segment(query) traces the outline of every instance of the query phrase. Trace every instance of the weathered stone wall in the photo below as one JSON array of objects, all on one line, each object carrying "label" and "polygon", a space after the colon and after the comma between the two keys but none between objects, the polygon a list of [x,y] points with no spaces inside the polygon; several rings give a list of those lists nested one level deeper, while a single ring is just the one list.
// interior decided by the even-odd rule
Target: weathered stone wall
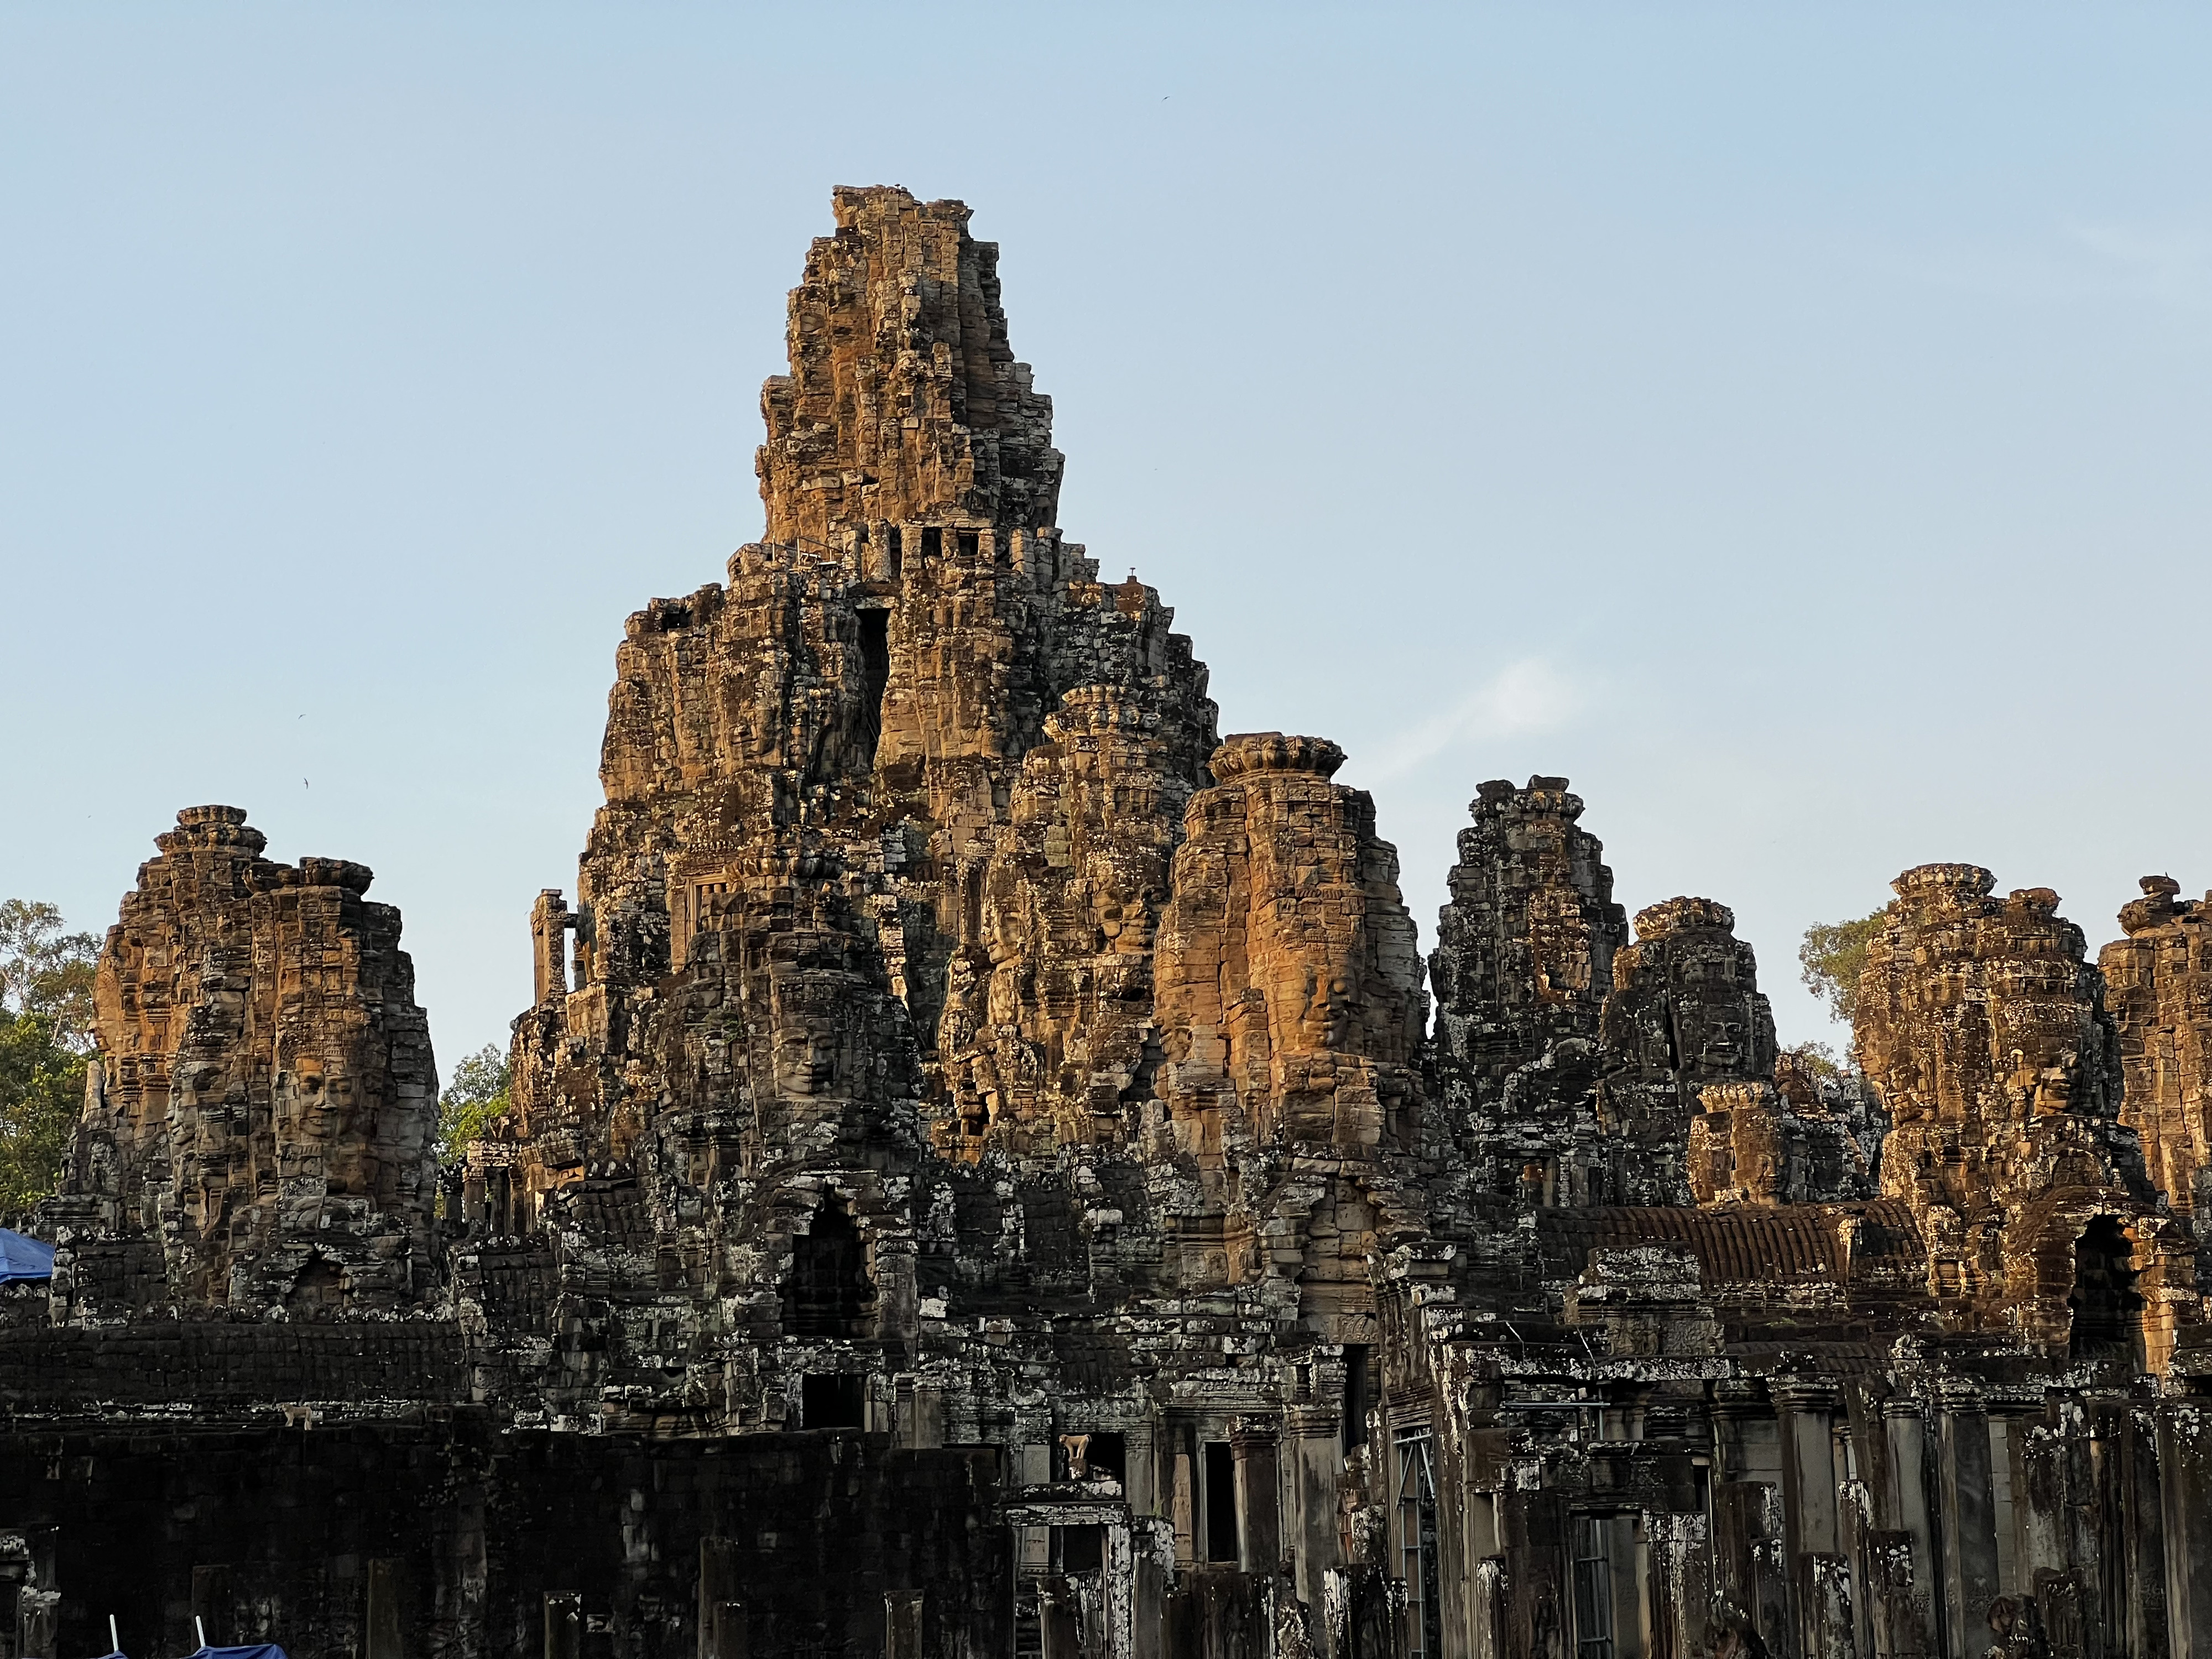
[{"label": "weathered stone wall", "polygon": [[1692,1124],[1701,1109],[1699,1094],[1711,1085],[1767,1081],[1773,1074],[1778,1048],[1769,1004],[1757,988],[1755,958],[1750,945],[1734,938],[1734,913],[1710,899],[1678,897],[1638,912],[1635,942],[1615,954],[1613,988],[1601,1017],[1606,1071],[1597,1090],[1598,1116],[1604,1139],[1605,1188],[1614,1201],[1635,1204],[1685,1204],[1692,1200],[1686,1164]]},{"label": "weathered stone wall", "polygon": [[465,1409],[444,1425],[269,1422],[214,1433],[155,1430],[125,1443],[82,1431],[42,1443],[0,1434],[0,1490],[8,1493],[6,1524],[35,1539],[59,1588],[58,1651],[106,1649],[112,1614],[128,1652],[190,1652],[198,1617],[214,1644],[278,1643],[293,1653],[398,1659],[424,1653],[532,1659],[555,1652],[696,1659],[703,1611],[728,1650],[874,1659],[886,1652],[886,1621],[902,1603],[918,1613],[915,1659],[959,1659],[1010,1648],[1008,1532],[973,1523],[994,1508],[1000,1482],[988,1450],[896,1451],[879,1439],[804,1433],[715,1443],[633,1441],[507,1429]]},{"label": "weathered stone wall", "polygon": [[[648,1036],[655,987],[714,934],[811,887],[831,896],[909,1018],[935,1137],[972,1156],[995,1121],[994,1146],[1037,1152],[1092,1132],[1093,1077],[1134,1076],[1142,1054],[1142,933],[1166,895],[1139,866],[1163,859],[1215,739],[1204,671],[1150,587],[1098,583],[1096,567],[1049,526],[1060,460],[1048,445],[1048,407],[1009,353],[989,249],[965,237],[966,210],[881,190],[838,192],[838,235],[817,244],[792,307],[793,373],[769,384],[761,474],[769,538],[732,559],[728,582],[634,616],[619,654],[601,768],[607,794],[582,859],[575,909],[546,908],[535,934],[575,933],[574,970],[542,970],[538,1007],[518,1026],[515,1174],[529,1210],[597,1160],[627,1163],[665,1085],[669,1038]],[[1097,1005],[1071,1068],[1059,1037],[1008,1017],[1007,999],[1042,973],[1060,999]],[[1042,918],[1073,902],[1113,907],[1115,884],[1131,883],[1132,931],[1110,951],[1093,950]],[[1043,848],[1060,794],[1085,866],[1062,882]]]},{"label": "weathered stone wall", "polygon": [[1260,1143],[1320,1143],[1366,1156],[1410,1145],[1416,1125],[1413,1066],[1427,1016],[1413,927],[1397,890],[1395,851],[1376,836],[1372,798],[1330,782],[1344,754],[1328,740],[1265,732],[1227,738],[1210,763],[1217,785],[1191,799],[1158,947],[1158,1018],[1169,1043],[1166,1097],[1186,1150],[1208,1158],[1239,1128]]},{"label": "weathered stone wall", "polygon": [[1986,872],[1934,866],[1904,877],[1862,987],[1863,1081],[1777,1050],[1750,945],[1711,900],[1673,899],[1626,923],[1564,779],[1482,786],[1440,923],[1434,1042],[1393,851],[1328,741],[1261,732],[1217,744],[1204,672],[1152,588],[1110,583],[1049,524],[1060,463],[962,207],[847,191],[792,302],[792,372],[765,390],[764,540],[714,585],[633,616],[617,653],[596,815],[574,890],[532,907],[532,1005],[516,1023],[514,1108],[448,1180],[436,1226],[420,1180],[434,1085],[392,911],[365,902],[358,866],[276,866],[227,808],[189,813],[126,903],[101,973],[102,1049],[71,1191],[40,1218],[64,1244],[52,1293],[0,1292],[0,1659],[86,1650],[111,1610],[142,1652],[209,1634],[360,1659],[1023,1654],[1121,1659],[1743,1656],[1968,1659],[1983,1631],[2047,1659],[2194,1654],[2212,1631],[2212,1352],[2188,1229],[2162,1210],[2133,1152],[2138,1125],[2173,1199],[2203,1183],[2198,913],[2154,883],[2111,951],[2114,1004],[2046,891],[1993,899]]},{"label": "weathered stone wall", "polygon": [[1510,1196],[1528,1182],[1550,1191],[1560,1203],[1586,1200],[1588,1173],[1597,1165],[1593,1093],[1600,1070],[1600,1014],[1613,984],[1614,957],[1629,940],[1625,912],[1612,900],[1612,872],[1602,862],[1602,844],[1577,823],[1584,806],[1563,778],[1537,776],[1521,789],[1501,779],[1481,785],[1449,878],[1451,898],[1439,915],[1437,946],[1428,960],[1437,1006],[1435,1062],[1443,1124],[1480,1192]]},{"label": "weathered stone wall", "polygon": [[2129,1233],[2130,1275],[2144,1273],[2172,1243],[2152,1211],[2136,1142],[2118,1123],[2124,1082],[2117,1031],[2104,1006],[2102,975],[2087,963],[2081,930],[2058,915],[2056,893],[2032,888],[1996,898],[1990,872],[1970,865],[1923,865],[1899,876],[1885,925],[1871,943],[1857,997],[1856,1050],[1892,1125],[1883,1149],[1882,1192],[1911,1204],[1929,1254],[1929,1291],[1970,1322],[2006,1324],[2050,1342],[2067,1340],[2080,1245],[2100,1215]]},{"label": "weathered stone wall", "polygon": [[2118,915],[2125,937],[2104,946],[2098,957],[2118,1035],[2124,1085],[2119,1120],[2139,1135],[2148,1176],[2177,1212],[2192,1216],[2202,1234],[2212,1229],[2212,1195],[2204,1177],[2212,1166],[2212,902],[2179,900],[2179,884],[2168,877],[2143,877],[2143,896],[2125,905]]},{"label": "weathered stone wall", "polygon": [[149,1303],[289,1313],[295,1317],[410,1305],[431,1294],[437,1077],[396,908],[364,899],[372,872],[348,860],[306,858],[295,868],[262,859],[266,839],[233,806],[187,808],[141,873],[100,955],[95,994],[98,1054],[64,1189],[70,1238],[88,1247],[66,1252],[62,1280],[79,1316]]},{"label": "weathered stone wall", "polygon": [[919,203],[902,190],[840,188],[832,193],[837,232],[814,243],[788,310],[789,374],[769,380],[761,399],[769,436],[757,458],[770,543],[828,541],[854,526],[931,520],[950,514],[969,523],[1037,528],[1055,523],[1062,458],[1050,445],[1050,400],[1034,392],[1030,368],[1013,360],[1000,300],[996,246],[968,236],[969,208],[957,202]]},{"label": "weathered stone wall", "polygon": [[982,1139],[1019,1153],[1133,1138],[1159,1054],[1152,1018],[1152,955],[1158,920],[1169,892],[1169,869],[1191,787],[1139,702],[1113,687],[1091,686],[1072,690],[1046,722],[1046,741],[1028,752],[982,878],[981,939],[957,955],[939,1041],[963,1146]]}]

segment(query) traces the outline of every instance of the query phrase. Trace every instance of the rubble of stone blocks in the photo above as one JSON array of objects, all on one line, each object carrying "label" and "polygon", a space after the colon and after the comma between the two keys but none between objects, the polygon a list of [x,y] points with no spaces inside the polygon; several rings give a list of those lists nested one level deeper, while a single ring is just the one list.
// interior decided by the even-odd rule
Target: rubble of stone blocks
[{"label": "rubble of stone blocks", "polygon": [[210,1632],[360,1658],[726,1659],[772,1654],[1158,1659],[1608,1659],[2185,1656],[2212,1647],[2212,1346],[2197,1272],[2208,1225],[2208,913],[2154,876],[2095,963],[2054,895],[1950,863],[1905,872],[1868,955],[1852,1069],[1778,1050],[1753,948],[1718,899],[1683,895],[1628,915],[1566,778],[1480,784],[1425,962],[1371,798],[1335,781],[1345,755],[1319,736],[1218,732],[1206,670],[1152,586],[1112,582],[1059,530],[1050,405],[1010,349],[995,262],[958,204],[844,189],[790,305],[790,369],[763,392],[765,532],[713,583],[633,615],[617,652],[595,816],[574,884],[531,908],[532,999],[513,1025],[513,1108],[441,1178],[432,1165],[437,1081],[398,927],[358,864],[276,865],[234,808],[189,809],[127,897],[100,963],[97,1061],[65,1188],[42,1218],[61,1247],[51,1289],[0,1312],[0,1584],[21,1642],[92,1652],[110,1613],[149,1652]]}]

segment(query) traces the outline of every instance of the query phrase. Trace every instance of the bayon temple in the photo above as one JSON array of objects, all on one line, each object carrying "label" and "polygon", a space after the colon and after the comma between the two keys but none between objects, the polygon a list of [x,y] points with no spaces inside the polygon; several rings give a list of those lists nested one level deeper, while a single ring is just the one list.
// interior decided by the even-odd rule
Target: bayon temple
[{"label": "bayon temple", "polygon": [[1945,862],[1901,873],[1856,990],[1856,1067],[1832,1074],[1779,1050],[1753,952],[1720,900],[1683,896],[1627,915],[1567,779],[1480,783],[1426,961],[1369,795],[1335,781],[1344,753],[1321,736],[1218,733],[1206,671],[1153,588],[1111,580],[1055,527],[1062,459],[962,204],[845,189],[789,302],[789,370],[764,388],[763,533],[714,582],[628,619],[576,882],[531,910],[535,999],[513,1024],[513,1107],[456,1166],[437,1160],[438,1078],[396,910],[343,859],[276,863],[237,808],[186,809],[125,898],[98,967],[98,1057],[62,1191],[27,1225],[58,1247],[52,1279],[0,1293],[0,1583],[17,1659],[105,1652],[111,1614],[134,1656],[187,1652],[201,1625],[311,1659],[1250,1659],[2175,1658],[2212,1652],[2212,1355],[2199,1266],[2212,1232],[2212,909],[2151,876],[2096,957],[2054,893]]}]

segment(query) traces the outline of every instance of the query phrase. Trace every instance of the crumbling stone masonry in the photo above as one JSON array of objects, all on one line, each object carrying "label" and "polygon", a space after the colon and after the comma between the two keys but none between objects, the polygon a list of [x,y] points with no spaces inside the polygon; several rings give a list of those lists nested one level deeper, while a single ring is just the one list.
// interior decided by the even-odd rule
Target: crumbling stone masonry
[{"label": "crumbling stone masonry", "polygon": [[185,809],[126,899],[99,959],[96,1000],[100,1046],[58,1225],[76,1245],[57,1296],[74,1317],[95,1318],[158,1308],[304,1314],[405,1309],[437,1297],[432,1245],[437,1085],[424,1013],[413,1001],[412,962],[399,948],[399,912],[365,899],[372,872],[346,860],[306,858],[295,868],[262,859],[266,839],[233,806]]},{"label": "crumbling stone masonry", "polygon": [[2166,876],[2148,876],[2140,881],[2144,896],[2124,906],[2119,915],[2125,937],[2106,945],[2098,957],[2119,1039],[2124,1085],[2118,1117],[2139,1136],[2145,1161],[2157,1188],[2170,1196],[2175,1214],[2191,1218],[2201,1241],[2212,1237],[2212,1194],[2206,1176],[2212,1169],[2212,905],[2179,899],[2179,884]]},{"label": "crumbling stone masonry", "polygon": [[1437,1087],[1456,1156],[1481,1191],[1507,1197],[1526,1182],[1541,1186],[1545,1202],[1590,1202],[1601,1164],[1590,1097],[1600,1065],[1599,1024],[1615,957],[1629,943],[1626,914],[1612,899],[1613,872],[1602,863],[1602,844],[1577,823],[1585,805],[1562,778],[1538,776],[1522,790],[1502,780],[1482,783],[1449,879],[1452,899],[1440,915],[1438,946],[1428,963],[1438,1004],[1434,1043]]},{"label": "crumbling stone masonry", "polygon": [[757,1659],[785,1654],[921,1659],[1686,1659],[1697,1653],[1811,1659],[2143,1659],[2212,1651],[2212,1347],[2196,1272],[2208,1191],[2205,922],[2156,877],[2096,966],[2045,889],[1996,897],[1986,871],[1932,864],[1902,875],[1859,990],[1861,1078],[1778,1052],[1753,950],[1720,902],[1680,896],[1626,916],[1565,778],[1480,786],[1424,977],[1392,848],[1326,738],[1218,732],[1205,671],[1152,587],[1108,582],[1054,525],[1062,460],[962,205],[842,189],[790,305],[790,370],[763,392],[765,539],[738,550],[722,580],[633,615],[617,653],[595,815],[574,884],[532,908],[532,999],[514,1024],[514,1109],[440,1185],[431,1164],[436,1079],[398,926],[357,864],[274,864],[234,808],[189,809],[126,899],[101,961],[96,1067],[65,1188],[38,1220],[60,1246],[52,1285],[0,1290],[0,1659],[104,1651],[110,1613],[134,1655],[272,1638],[302,1659]]},{"label": "crumbling stone masonry", "polygon": [[1692,1127],[1705,1109],[1705,1091],[1712,1086],[1772,1079],[1778,1047],[1767,1000],[1756,989],[1756,966],[1751,946],[1734,938],[1734,913],[1711,900],[1679,896],[1641,911],[1635,916],[1636,941],[1615,956],[1613,991],[1603,1006],[1601,1030],[1604,1051],[1613,1059],[1596,1090],[1598,1114],[1609,1152],[1607,1188],[1626,1202],[1679,1205],[1691,1201],[1691,1181],[1684,1164]]}]

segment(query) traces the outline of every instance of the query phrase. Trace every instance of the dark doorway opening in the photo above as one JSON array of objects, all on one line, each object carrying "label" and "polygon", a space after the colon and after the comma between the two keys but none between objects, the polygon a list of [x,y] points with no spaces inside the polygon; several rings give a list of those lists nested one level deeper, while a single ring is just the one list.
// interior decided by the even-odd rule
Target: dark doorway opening
[{"label": "dark doorway opening", "polygon": [[1363,1344],[1346,1344],[1343,1350],[1345,1370],[1343,1400],[1342,1449],[1346,1454],[1368,1443],[1368,1413],[1372,1403],[1370,1374],[1370,1346]]},{"label": "dark doorway opening", "polygon": [[1104,1550],[1104,1528],[1097,1523],[1054,1528],[1053,1532],[1059,1571],[1066,1574],[1097,1572],[1103,1568]]},{"label": "dark doorway opening", "polygon": [[881,735],[884,700],[890,676],[888,642],[889,610],[872,607],[858,612],[860,652],[862,681],[860,720],[860,762],[863,767],[872,767]]},{"label": "dark doorway opening", "polygon": [[2072,1314],[2070,1351],[2074,1358],[2122,1357],[2131,1351],[2144,1300],[2136,1290],[2137,1276],[2132,1260],[2132,1248],[2118,1218],[2104,1214],[2094,1218],[2075,1244],[2075,1285],[2068,1303]]},{"label": "dark doorway opening", "polygon": [[806,1429],[863,1429],[866,1425],[866,1377],[858,1374],[808,1374],[802,1379],[801,1426]]},{"label": "dark doorway opening", "polygon": [[793,1261],[784,1287],[784,1327],[793,1337],[854,1338],[866,1336],[874,1289],[867,1273],[865,1249],[854,1221],[841,1204],[831,1200],[816,1211],[809,1232],[793,1237]]},{"label": "dark doorway opening", "polygon": [[1118,1431],[1094,1431],[1090,1435],[1085,1450],[1085,1466],[1091,1478],[1108,1477],[1118,1483],[1125,1483],[1127,1458],[1125,1436]]},{"label": "dark doorway opening", "polygon": [[1231,1445],[1226,1442],[1208,1442],[1204,1445],[1206,1553],[1209,1562],[1235,1562],[1238,1558],[1237,1518],[1234,1458]]}]

